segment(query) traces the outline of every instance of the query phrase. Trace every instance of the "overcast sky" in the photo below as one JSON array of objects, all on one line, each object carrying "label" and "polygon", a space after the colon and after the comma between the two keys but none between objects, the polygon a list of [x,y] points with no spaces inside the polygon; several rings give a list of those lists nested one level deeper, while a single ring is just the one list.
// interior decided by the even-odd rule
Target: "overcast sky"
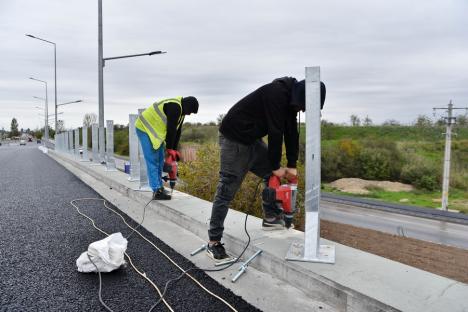
[{"label": "overcast sky", "polygon": [[[376,124],[392,118],[408,124],[420,114],[432,115],[432,106],[444,106],[451,98],[457,106],[468,106],[468,0],[404,0],[382,1],[378,0],[330,1],[301,0],[295,1],[256,0],[217,1],[103,0],[104,56],[107,57],[161,50],[168,54],[109,61],[104,69],[105,119],[112,119],[117,123],[128,123],[128,114],[148,106],[157,99],[181,95],[195,95],[201,104],[199,114],[185,119],[193,122],[214,120],[249,92],[277,77],[290,75],[303,80],[305,66],[320,66],[323,81],[327,84],[327,99],[322,118],[335,122],[349,122],[349,115],[355,114],[363,118],[368,115]],[[21,128],[34,128],[44,125],[36,106],[44,107],[44,102],[32,97],[44,97],[44,85],[27,78],[32,77],[47,81],[49,86],[49,113],[53,113],[54,93],[53,46],[25,36],[29,33],[57,43],[58,103],[82,99],[84,103],[65,106],[61,109],[66,128],[81,125],[84,113],[98,111],[97,48],[97,0],[0,0],[0,127],[10,128],[11,117],[16,117]]]}]

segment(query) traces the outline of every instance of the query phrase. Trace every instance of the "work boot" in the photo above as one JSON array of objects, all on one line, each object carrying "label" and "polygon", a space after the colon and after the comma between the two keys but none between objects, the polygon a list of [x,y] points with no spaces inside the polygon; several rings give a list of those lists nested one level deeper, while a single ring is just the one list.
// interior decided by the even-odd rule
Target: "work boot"
[{"label": "work boot", "polygon": [[275,217],[271,218],[264,218],[262,224],[262,229],[266,231],[279,230],[284,230],[285,228],[285,223],[282,217]]},{"label": "work boot", "polygon": [[212,244],[208,243],[207,249],[206,250],[208,255],[216,261],[227,259],[229,258],[223,246],[223,245],[225,245],[220,242],[216,242]]},{"label": "work boot", "polygon": [[152,199],[155,200],[170,200],[171,198],[171,196],[168,191],[165,190],[163,186],[156,191],[153,192],[153,196]]}]

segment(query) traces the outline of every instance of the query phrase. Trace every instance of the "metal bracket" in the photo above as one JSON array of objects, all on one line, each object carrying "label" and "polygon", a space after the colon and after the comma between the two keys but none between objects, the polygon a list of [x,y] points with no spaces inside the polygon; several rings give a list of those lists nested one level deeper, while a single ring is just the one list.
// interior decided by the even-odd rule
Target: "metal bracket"
[{"label": "metal bracket", "polygon": [[255,253],[246,261],[242,263],[238,270],[240,271],[234,276],[235,277],[231,280],[233,284],[234,283],[241,277],[241,275],[245,273],[248,267],[250,262],[253,260],[263,252],[264,251],[260,249]]}]

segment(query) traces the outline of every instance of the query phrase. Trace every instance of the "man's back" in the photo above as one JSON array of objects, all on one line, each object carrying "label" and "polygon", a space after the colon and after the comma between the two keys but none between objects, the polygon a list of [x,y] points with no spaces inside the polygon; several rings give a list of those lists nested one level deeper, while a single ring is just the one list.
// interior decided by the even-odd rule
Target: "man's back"
[{"label": "man's back", "polygon": [[[282,131],[284,126],[284,122],[287,116],[292,84],[296,81],[294,78],[284,78],[274,81],[259,88],[242,99],[231,108],[222,121],[220,128],[220,132],[226,137],[231,140],[248,145],[253,143],[254,141],[267,135],[270,131],[275,130]],[[270,129],[273,127],[279,129]]]}]

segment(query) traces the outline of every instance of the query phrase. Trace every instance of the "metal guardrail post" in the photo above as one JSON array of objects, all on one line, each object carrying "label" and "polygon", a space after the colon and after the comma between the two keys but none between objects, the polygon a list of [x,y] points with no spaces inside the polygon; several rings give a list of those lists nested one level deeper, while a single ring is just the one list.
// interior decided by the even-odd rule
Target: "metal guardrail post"
[{"label": "metal guardrail post", "polygon": [[57,152],[61,152],[62,146],[62,135],[59,133],[58,133],[55,135],[56,139],[56,150]]},{"label": "metal guardrail post", "polygon": [[116,166],[114,154],[114,131],[113,120],[107,120],[106,123],[107,128],[106,133],[106,170],[109,171],[117,171]]},{"label": "metal guardrail post", "polygon": [[75,158],[79,159],[80,158],[79,145],[79,128],[78,128],[74,130],[75,141],[74,148],[74,152]]},{"label": "metal guardrail post", "polygon": [[129,114],[129,145],[130,167],[130,174],[128,180],[131,181],[139,181],[140,177],[139,151],[139,147],[138,138],[136,132],[135,123],[138,117],[138,114]]},{"label": "metal guardrail post", "polygon": [[98,127],[98,141],[99,159],[99,163],[104,164],[105,160],[105,128],[103,125],[102,127]]},{"label": "metal guardrail post", "polygon": [[98,143],[98,128],[99,130],[98,124],[92,124],[92,160],[93,164],[100,164],[99,154]]},{"label": "metal guardrail post", "polygon": [[[146,162],[144,158],[143,150],[142,149],[141,144],[139,144],[139,151],[140,175],[140,179],[139,190],[142,191],[152,191],[152,190],[149,185],[148,179]],[[139,114],[144,113],[142,112],[146,109],[139,109],[138,112]]]},{"label": "metal guardrail post", "polygon": [[68,153],[72,155],[73,155],[73,148],[74,144],[73,137],[73,130],[69,130],[68,132],[69,142]]},{"label": "metal guardrail post", "polygon": [[54,139],[55,137],[55,151],[58,152],[59,152],[61,147],[60,148],[60,143],[61,137],[59,133],[56,133]]},{"label": "metal guardrail post", "polygon": [[62,150],[63,153],[67,153],[68,151],[68,134],[67,132],[63,132],[62,134],[64,142]]},{"label": "metal guardrail post", "polygon": [[83,124],[82,131],[82,148],[83,152],[81,161],[85,161],[87,162],[89,161],[88,150],[88,127],[84,125]]},{"label": "metal guardrail post", "polygon": [[329,245],[320,245],[320,208],[321,168],[321,117],[320,108],[321,104],[320,83],[320,67],[306,67],[306,150],[305,157],[306,161],[305,172],[306,179],[305,188],[305,221],[304,242],[295,242],[291,245],[286,257],[287,260],[303,261],[310,262],[335,263],[335,246]]}]

